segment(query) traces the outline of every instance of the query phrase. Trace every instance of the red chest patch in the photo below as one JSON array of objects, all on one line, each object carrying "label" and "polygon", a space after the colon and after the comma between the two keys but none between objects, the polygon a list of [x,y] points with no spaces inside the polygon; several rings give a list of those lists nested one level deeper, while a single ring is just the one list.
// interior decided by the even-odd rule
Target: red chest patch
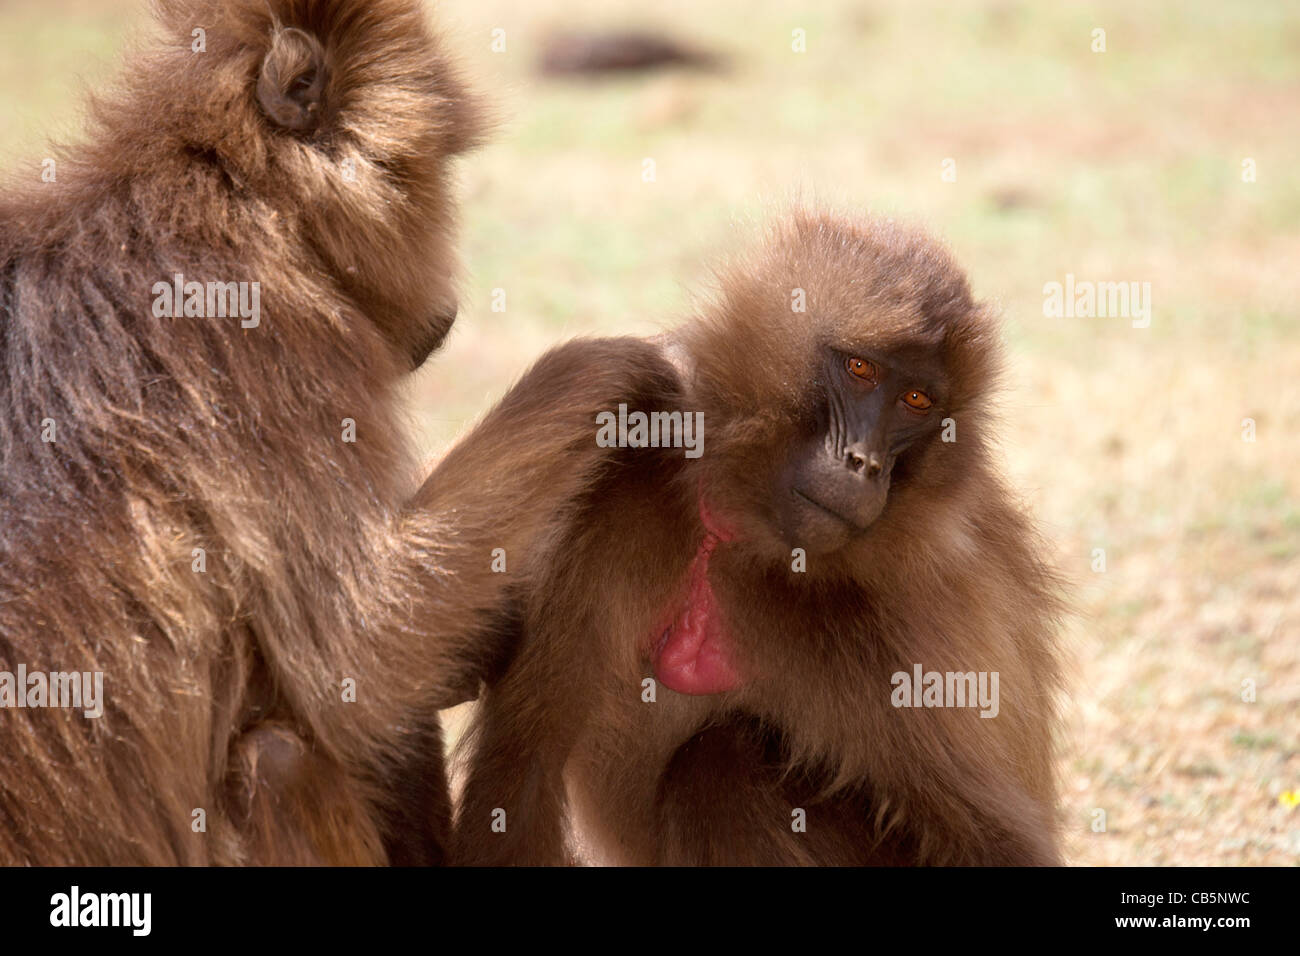
[{"label": "red chest patch", "polygon": [[736,663],[733,643],[726,629],[716,597],[708,579],[709,560],[720,541],[732,540],[736,535],[716,520],[701,498],[700,511],[706,534],[689,569],[685,602],[655,641],[652,650],[652,659],[655,676],[662,684],[679,693],[693,695],[708,695],[730,690],[740,685],[741,679]]}]

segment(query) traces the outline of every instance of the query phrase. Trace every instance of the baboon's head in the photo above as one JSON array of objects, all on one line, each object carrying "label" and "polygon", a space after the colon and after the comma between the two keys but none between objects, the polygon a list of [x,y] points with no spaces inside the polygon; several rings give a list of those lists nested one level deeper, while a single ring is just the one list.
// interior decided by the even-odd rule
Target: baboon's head
[{"label": "baboon's head", "polygon": [[[963,272],[946,250],[923,234],[888,222],[858,221],[823,214],[799,213],[779,223],[766,243],[721,273],[721,294],[710,310],[683,331],[694,399],[709,425],[710,443],[703,464],[707,487],[726,489],[726,501],[714,502],[776,557],[794,548],[849,558],[867,541],[887,542],[892,516],[925,514],[983,467],[985,403],[1001,354],[993,317],[972,299]],[[943,442],[944,422],[960,422],[960,441]]]},{"label": "baboon's head", "polygon": [[376,323],[395,349],[416,366],[443,341],[456,316],[455,211],[449,188],[451,157],[478,143],[485,126],[482,108],[466,89],[430,28],[418,0],[231,0],[218,4],[196,0],[160,0],[156,8],[166,39],[148,55],[167,61],[161,68],[140,70],[134,92],[137,103],[156,101],[155,134],[195,158],[219,164],[229,183],[255,215],[282,217],[279,232],[306,255],[305,272],[327,276],[368,321]]}]

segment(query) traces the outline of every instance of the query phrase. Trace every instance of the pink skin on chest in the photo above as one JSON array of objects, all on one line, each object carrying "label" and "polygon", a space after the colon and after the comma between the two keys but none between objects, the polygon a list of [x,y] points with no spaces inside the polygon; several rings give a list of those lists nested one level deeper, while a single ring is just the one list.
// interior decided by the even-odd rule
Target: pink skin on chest
[{"label": "pink skin on chest", "polygon": [[652,646],[652,659],[655,676],[662,684],[679,693],[690,695],[716,694],[739,687],[741,679],[735,658],[734,647],[708,576],[709,561],[718,543],[735,539],[735,533],[720,522],[700,497],[700,514],[706,533],[688,572],[685,598]]}]

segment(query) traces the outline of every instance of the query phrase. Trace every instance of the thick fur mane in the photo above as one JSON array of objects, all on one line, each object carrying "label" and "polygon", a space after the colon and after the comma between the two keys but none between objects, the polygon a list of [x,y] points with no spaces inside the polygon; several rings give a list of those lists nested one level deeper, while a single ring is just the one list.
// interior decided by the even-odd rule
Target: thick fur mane
[{"label": "thick fur mane", "polygon": [[[396,660],[379,660],[362,636],[378,609],[408,602],[394,565],[393,524],[416,481],[392,407],[391,388],[422,341],[445,333],[453,313],[448,276],[453,219],[442,167],[479,135],[456,78],[414,0],[248,0],[218,4],[165,0],[156,5],[160,38],[131,63],[117,89],[95,98],[86,143],[58,151],[55,181],[11,181],[0,204],[0,661],[53,670],[104,671],[111,705],[99,721],[28,711],[28,727],[8,737],[14,765],[50,768],[0,779],[0,859],[193,862],[230,835],[218,832],[204,850],[184,828],[201,794],[219,790],[232,734],[304,684],[299,649],[320,648],[341,632],[358,636],[339,651],[339,669],[287,702],[310,725],[323,707],[338,708],[339,680],[374,673],[376,727],[399,725],[399,714],[384,715],[382,684]],[[319,40],[327,67],[319,126],[301,131],[275,127],[257,101],[258,73],[291,27]],[[180,274],[186,282],[258,283],[261,320],[157,313],[154,287]],[[79,845],[34,851],[23,807],[54,803],[74,818],[91,800],[95,819],[69,825]],[[174,784],[143,809],[125,794],[153,772],[165,772]],[[84,762],[92,757],[106,768],[104,793],[86,794]],[[101,834],[141,834],[134,855]],[[317,737],[312,744],[337,757],[345,744]],[[345,419],[354,423],[356,442],[344,441]],[[200,28],[207,48],[192,48]]]}]

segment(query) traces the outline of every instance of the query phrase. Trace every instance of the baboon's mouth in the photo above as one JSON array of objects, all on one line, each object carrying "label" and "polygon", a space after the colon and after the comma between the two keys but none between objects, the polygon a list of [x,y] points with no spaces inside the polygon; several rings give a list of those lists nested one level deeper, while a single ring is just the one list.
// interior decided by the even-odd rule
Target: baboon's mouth
[{"label": "baboon's mouth", "polygon": [[410,354],[414,369],[418,369],[431,354],[441,347],[454,324],[458,314],[458,309],[457,305],[452,305],[449,309],[437,315],[432,321],[426,332],[414,343]]},{"label": "baboon's mouth", "polygon": [[860,532],[867,530],[842,514],[808,495],[797,488],[792,488],[793,497],[810,505],[824,513],[831,516],[855,532]]}]

